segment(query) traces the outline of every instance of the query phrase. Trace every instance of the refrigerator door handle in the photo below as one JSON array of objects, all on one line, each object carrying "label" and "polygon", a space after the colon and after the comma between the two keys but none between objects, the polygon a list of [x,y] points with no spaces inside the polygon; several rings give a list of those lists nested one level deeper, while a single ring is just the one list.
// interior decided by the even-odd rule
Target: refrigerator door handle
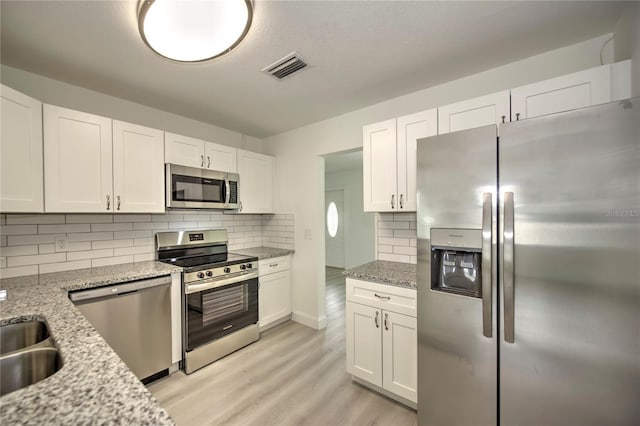
[{"label": "refrigerator door handle", "polygon": [[514,196],[513,192],[504,192],[504,219],[503,242],[503,269],[502,273],[504,302],[504,340],[508,343],[514,343]]},{"label": "refrigerator door handle", "polygon": [[492,251],[492,231],[493,227],[492,220],[492,193],[482,193],[482,258],[481,262],[482,272],[482,301],[483,323],[483,335],[488,338],[492,337]]}]

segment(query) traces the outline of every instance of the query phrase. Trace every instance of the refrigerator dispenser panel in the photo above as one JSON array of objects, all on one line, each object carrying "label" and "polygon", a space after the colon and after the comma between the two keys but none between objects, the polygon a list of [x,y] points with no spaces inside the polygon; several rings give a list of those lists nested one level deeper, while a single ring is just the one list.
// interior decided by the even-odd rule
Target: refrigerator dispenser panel
[{"label": "refrigerator dispenser panel", "polygon": [[450,229],[439,228],[431,230],[431,290],[453,293],[478,298],[482,297],[481,265],[482,261],[481,244],[481,229]]}]

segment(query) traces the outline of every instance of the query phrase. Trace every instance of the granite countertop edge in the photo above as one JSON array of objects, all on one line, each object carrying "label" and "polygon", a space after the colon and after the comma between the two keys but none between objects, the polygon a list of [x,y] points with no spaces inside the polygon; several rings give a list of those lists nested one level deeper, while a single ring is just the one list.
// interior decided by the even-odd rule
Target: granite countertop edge
[{"label": "granite countertop edge", "polygon": [[416,275],[417,265],[413,264],[389,261],[376,260],[356,267],[345,270],[343,273],[346,277],[388,285],[412,289],[417,289],[417,279]]},{"label": "granite countertop edge", "polygon": [[93,288],[129,281],[180,273],[182,268],[154,261],[140,262],[4,279],[0,280],[0,289],[7,289],[7,300],[0,302],[0,324],[38,319],[46,322],[62,357],[63,367],[51,376],[35,384],[0,397],[0,419],[9,424],[102,424],[106,423],[170,425],[175,424],[167,412],[110,347],[68,298],[68,291]]},{"label": "granite countertop edge", "polygon": [[270,247],[266,246],[262,246],[258,247],[246,248],[242,249],[230,250],[231,253],[248,256],[258,257],[259,260],[268,259],[277,257],[286,256],[295,252],[295,250],[283,248]]}]

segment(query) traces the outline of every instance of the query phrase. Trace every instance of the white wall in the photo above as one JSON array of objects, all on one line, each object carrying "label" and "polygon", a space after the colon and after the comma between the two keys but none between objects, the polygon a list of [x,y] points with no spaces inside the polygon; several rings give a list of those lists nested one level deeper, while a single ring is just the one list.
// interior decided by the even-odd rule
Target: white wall
[{"label": "white wall", "polygon": [[344,189],[344,215],[343,222],[344,226],[345,252],[344,264],[347,269],[375,260],[375,213],[367,213],[363,211],[363,179],[362,168],[358,169],[325,174],[325,189]]},{"label": "white wall", "polygon": [[614,55],[614,61],[619,61],[631,58],[632,60],[631,70],[632,86],[632,96],[640,96],[640,2],[629,2],[629,3],[614,29],[615,40]]},{"label": "white wall", "polygon": [[263,153],[263,144],[262,140],[209,124],[193,120],[188,118],[133,102],[55,80],[8,66],[2,65],[0,69],[0,80],[6,85],[41,101],[45,103],[82,111],[171,132],[256,152]]},{"label": "white wall", "polygon": [[292,269],[294,319],[316,328],[323,328],[326,322],[324,308],[325,255],[323,226],[324,222],[324,163],[321,155],[360,148],[362,143],[362,127],[367,124],[530,83],[600,65],[601,48],[612,35],[607,34],[600,37],[539,55],[434,87],[389,100],[327,120],[316,123],[265,139],[265,151],[277,157],[275,192],[275,205],[279,211],[294,213],[296,218],[296,233],[295,240],[296,254]]}]

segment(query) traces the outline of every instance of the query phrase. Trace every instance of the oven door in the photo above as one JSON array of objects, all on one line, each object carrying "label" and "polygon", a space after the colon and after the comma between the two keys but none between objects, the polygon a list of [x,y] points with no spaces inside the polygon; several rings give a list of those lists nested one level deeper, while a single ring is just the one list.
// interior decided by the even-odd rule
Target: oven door
[{"label": "oven door", "polygon": [[258,277],[185,295],[186,341],[186,352],[191,351],[200,346],[222,337],[247,326],[258,322]]},{"label": "oven door", "polygon": [[202,169],[188,167],[167,163],[166,168],[166,203],[168,208],[223,208],[227,207],[229,190],[228,186],[226,173]]}]

